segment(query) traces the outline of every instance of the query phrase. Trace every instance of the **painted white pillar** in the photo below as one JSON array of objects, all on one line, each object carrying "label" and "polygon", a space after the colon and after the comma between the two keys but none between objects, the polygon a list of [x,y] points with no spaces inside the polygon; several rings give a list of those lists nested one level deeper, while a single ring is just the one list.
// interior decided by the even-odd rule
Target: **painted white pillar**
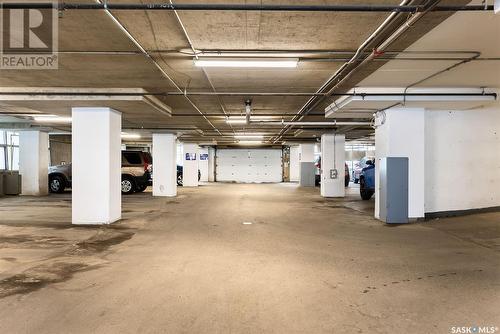
[{"label": "painted white pillar", "polygon": [[321,137],[321,155],[322,153],[321,162],[321,179],[320,192],[323,197],[345,197],[345,135],[335,134],[323,134]]},{"label": "painted white pillar", "polygon": [[[409,178],[408,182],[409,202],[409,206],[408,211],[410,219],[423,218],[425,215],[425,175],[424,171],[425,167],[425,109],[421,108],[393,108],[385,111],[385,118],[376,118],[376,123],[377,127],[375,132],[376,152],[375,175],[375,217],[380,218],[379,186],[380,170],[377,166],[382,158],[387,157],[409,157]],[[384,120],[383,124],[380,123]]]},{"label": "painted white pillar", "polygon": [[299,150],[299,146],[291,146],[290,149],[290,182],[298,182],[300,177],[300,173]]},{"label": "painted white pillar", "polygon": [[109,224],[121,219],[121,113],[112,109],[104,108],[72,108],[72,224]]},{"label": "painted white pillar", "polygon": [[199,168],[201,175],[200,181],[203,182],[208,182],[209,178],[208,179],[209,163],[209,157],[208,148],[202,148],[204,147],[200,148],[199,149]]},{"label": "painted white pillar", "polygon": [[21,131],[19,137],[19,172],[22,177],[22,195],[41,196],[48,194],[48,177],[49,155],[49,137],[47,132],[35,131]]},{"label": "painted white pillar", "polygon": [[211,147],[209,147],[208,150],[208,155],[209,153],[208,160],[208,181],[211,182],[215,182],[215,148]]},{"label": "painted white pillar", "polygon": [[315,187],[315,176],[314,155],[314,151],[315,143],[309,144],[299,144],[299,186],[306,186]]},{"label": "painted white pillar", "polygon": [[177,150],[176,135],[165,133],[153,133],[152,139],[153,145],[152,149],[153,157],[153,196],[160,196],[173,197],[177,195],[177,167],[176,158]]},{"label": "painted white pillar", "polygon": [[196,144],[191,144],[183,143],[183,187],[197,187],[199,184],[198,178],[199,162],[199,156],[198,152],[199,146]]}]

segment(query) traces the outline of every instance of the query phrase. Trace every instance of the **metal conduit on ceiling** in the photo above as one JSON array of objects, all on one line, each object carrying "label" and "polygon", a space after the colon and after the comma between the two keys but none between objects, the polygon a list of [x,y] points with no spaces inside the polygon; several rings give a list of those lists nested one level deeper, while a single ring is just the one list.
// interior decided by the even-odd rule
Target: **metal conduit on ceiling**
[{"label": "metal conduit on ceiling", "polygon": [[[259,4],[184,4],[151,3],[147,4],[141,3],[130,3],[126,4],[120,3],[71,3],[61,2],[56,7],[61,10],[146,10],[181,11],[185,10],[194,11],[283,11],[306,12],[381,12],[404,13],[414,13],[426,11],[426,7],[421,5],[380,5],[358,4],[318,5],[281,5]],[[494,5],[441,5],[433,8],[432,11],[489,11],[494,10]],[[51,3],[21,2],[17,3],[7,2],[3,4],[3,8],[8,9],[49,9],[54,7]]]}]

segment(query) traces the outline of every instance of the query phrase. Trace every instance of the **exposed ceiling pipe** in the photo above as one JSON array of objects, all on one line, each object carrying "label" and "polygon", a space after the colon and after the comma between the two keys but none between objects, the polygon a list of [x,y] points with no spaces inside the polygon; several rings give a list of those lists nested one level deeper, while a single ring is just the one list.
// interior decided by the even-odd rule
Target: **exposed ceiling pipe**
[{"label": "exposed ceiling pipe", "polygon": [[[194,45],[177,11],[178,10],[174,10],[174,14],[177,20],[177,21],[181,28],[190,48],[192,51],[196,59],[199,59]],[[214,85],[205,69],[203,67],[202,69],[202,73],[203,71],[205,77],[210,85],[211,89],[215,94],[217,92]],[[227,113],[225,109],[224,105],[222,101],[219,97],[220,96],[216,95],[217,97],[218,102],[222,111],[225,116],[227,116]],[[170,5],[174,5],[174,3],[170,0],[169,1]],[[232,129],[232,125],[229,124],[229,125]]]},{"label": "exposed ceiling pipe", "polygon": [[[405,13],[415,13],[426,9],[420,5],[369,5],[358,4],[318,5],[298,5],[254,4],[200,4],[186,3],[178,4],[156,3],[104,3],[100,2],[95,4],[89,3],[72,3],[62,2],[58,4],[58,10],[141,10],[180,11],[184,10],[195,11],[277,11],[281,12],[285,11],[300,12],[382,12]],[[443,5],[433,8],[433,11],[494,11],[494,5]],[[52,3],[38,3],[34,2],[14,3],[7,2],[1,5],[6,9],[49,9],[53,8]]]},{"label": "exposed ceiling pipe", "polygon": [[[97,4],[101,5],[105,12],[125,34],[136,46],[155,66],[162,74],[166,78],[168,79],[177,90],[182,93],[183,91],[177,84],[159,64],[142,46],[131,34],[119,20],[109,11],[109,3],[103,4],[101,0],[95,0]],[[220,132],[204,114],[197,106],[188,96],[184,95],[185,99],[191,104],[194,109],[198,111],[203,118],[208,122],[215,131]]]},{"label": "exposed ceiling pipe", "polygon": [[[358,48],[355,53],[348,62],[344,63],[317,91],[316,93],[325,93],[326,89],[339,77],[348,66],[357,61],[359,57],[363,54],[367,48],[389,25],[396,18],[398,14],[397,12],[392,12],[375,30]],[[294,120],[300,120],[304,117],[302,115],[309,110],[319,103],[320,100],[316,100],[316,97],[311,97],[297,112],[293,119]],[[289,127],[284,127],[279,133],[273,142],[276,142],[288,131]],[[403,0],[399,6],[405,6],[412,0]]]},{"label": "exposed ceiling pipe", "polygon": [[362,61],[359,65],[354,68],[343,77],[328,91],[327,95],[331,96],[330,95],[359,69],[380,55],[384,53],[386,48],[396,41],[399,37],[411,27],[426,14],[435,6],[439,3],[440,0],[434,0],[430,2],[429,6],[426,10],[414,14],[401,26],[371,52],[371,54]]},{"label": "exposed ceiling pipe", "polygon": [[338,126],[342,126],[346,125],[351,126],[355,125],[356,126],[371,126],[371,122],[351,121],[341,121],[319,122],[315,122],[293,121],[252,121],[250,122],[253,126],[255,124],[273,126],[293,125],[296,126],[314,126],[327,127],[334,126],[332,127]]},{"label": "exposed ceiling pipe", "polygon": [[[1,91],[4,89],[0,87],[0,100],[9,100],[9,98],[2,98],[2,96],[20,96],[37,97],[44,96],[51,97],[56,96],[75,97],[90,96],[94,97],[99,96],[105,97],[146,96],[184,96],[188,95],[199,96],[212,96],[216,95],[225,96],[326,96],[326,93],[319,94],[315,93],[296,93],[278,92],[274,93],[252,92],[156,92],[120,92],[116,91],[104,92],[66,92],[48,91],[44,92],[20,91]],[[376,96],[491,96],[496,97],[497,93],[492,92],[476,93],[389,93],[391,92],[369,93],[356,92],[350,93],[333,93],[329,96],[359,96],[363,97]],[[456,67],[456,64],[449,67]],[[412,84],[410,87],[416,85]],[[439,72],[448,70],[446,69]],[[290,116],[295,116],[291,114]]]},{"label": "exposed ceiling pipe", "polygon": [[[384,50],[388,47],[414,24],[429,12],[436,8],[440,0],[429,0],[423,8],[423,10],[412,14],[402,25],[372,51],[370,55],[352,69],[346,75],[342,76],[342,72],[350,65],[349,63],[343,64],[346,66],[341,67],[334,76],[333,80],[330,81],[329,84],[335,82],[334,86],[327,91],[327,95],[331,96],[338,87],[350,77],[359,69],[379,55],[383,54]],[[319,97],[312,106],[308,106],[306,110],[302,111],[299,120],[303,118],[307,112],[319,104],[325,97]],[[382,24],[382,25],[390,23],[389,17],[393,15],[397,15],[397,13],[392,13]],[[275,142],[280,139],[281,133],[274,141]],[[409,1],[404,0],[401,4],[407,4]],[[286,127],[282,132],[283,133],[289,130]],[[374,32],[379,32],[384,29],[378,29]],[[358,59],[354,59],[358,53],[353,57],[353,61]],[[310,100],[314,100],[313,96]]]}]

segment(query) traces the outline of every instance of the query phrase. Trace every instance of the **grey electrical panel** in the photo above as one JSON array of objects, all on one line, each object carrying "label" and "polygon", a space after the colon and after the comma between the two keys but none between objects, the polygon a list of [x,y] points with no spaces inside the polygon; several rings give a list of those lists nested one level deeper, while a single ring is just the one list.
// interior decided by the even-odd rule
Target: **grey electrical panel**
[{"label": "grey electrical panel", "polygon": [[379,176],[380,215],[380,219],[388,224],[397,223],[408,223],[408,175],[409,161],[407,157],[387,157],[380,159],[378,167],[375,167],[380,169]]},{"label": "grey electrical panel", "polygon": [[313,187],[315,186],[315,182],[316,168],[314,162],[300,162],[300,174],[299,185],[303,187]]}]

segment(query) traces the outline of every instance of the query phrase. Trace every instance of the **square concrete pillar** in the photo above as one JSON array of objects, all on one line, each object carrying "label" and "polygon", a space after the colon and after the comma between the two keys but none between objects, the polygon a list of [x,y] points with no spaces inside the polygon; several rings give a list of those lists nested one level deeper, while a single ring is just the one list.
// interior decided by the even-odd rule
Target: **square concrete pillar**
[{"label": "square concrete pillar", "polygon": [[321,137],[321,152],[322,156],[321,161],[321,179],[320,192],[322,197],[345,197],[345,135],[331,134],[323,134]]},{"label": "square concrete pillar", "polygon": [[300,173],[299,150],[299,146],[291,146],[290,149],[290,182],[297,182],[299,181]]},{"label": "square concrete pillar", "polygon": [[199,184],[198,178],[199,162],[199,156],[198,152],[199,146],[196,144],[183,144],[183,187],[197,187]]},{"label": "square concrete pillar", "polygon": [[109,224],[121,219],[121,113],[109,108],[73,108],[72,113],[72,224]]},{"label": "square concrete pillar", "polygon": [[176,161],[177,149],[176,136],[173,134],[168,134],[164,133],[162,134],[153,134],[153,145],[152,149],[153,155],[153,196],[163,196],[172,197],[177,195],[177,172]]},{"label": "square concrete pillar", "polygon": [[49,155],[49,137],[47,132],[37,131],[21,131],[19,137],[19,172],[22,177],[22,186],[21,195],[42,196],[48,194],[48,177]]},{"label": "square concrete pillar", "polygon": [[208,182],[215,182],[215,148],[211,147],[209,147],[208,150],[208,155],[209,153],[208,160]]},{"label": "square concrete pillar", "polygon": [[208,174],[209,170],[209,155],[208,148],[199,148],[199,168],[201,175],[200,181],[203,182],[208,182],[209,180]]},{"label": "square concrete pillar", "polygon": [[409,202],[408,213],[410,219],[424,218],[425,214],[424,202],[425,196],[425,108],[392,108],[385,111],[385,117],[376,119],[376,129],[375,133],[376,151],[375,174],[375,217],[380,219],[380,205],[379,196],[380,190],[379,173],[380,169],[378,167],[382,158],[391,157],[407,157],[409,160],[408,198]]},{"label": "square concrete pillar", "polygon": [[314,164],[314,148],[315,144],[300,144],[299,147],[299,185],[305,187],[315,187],[315,176],[316,168]]}]

